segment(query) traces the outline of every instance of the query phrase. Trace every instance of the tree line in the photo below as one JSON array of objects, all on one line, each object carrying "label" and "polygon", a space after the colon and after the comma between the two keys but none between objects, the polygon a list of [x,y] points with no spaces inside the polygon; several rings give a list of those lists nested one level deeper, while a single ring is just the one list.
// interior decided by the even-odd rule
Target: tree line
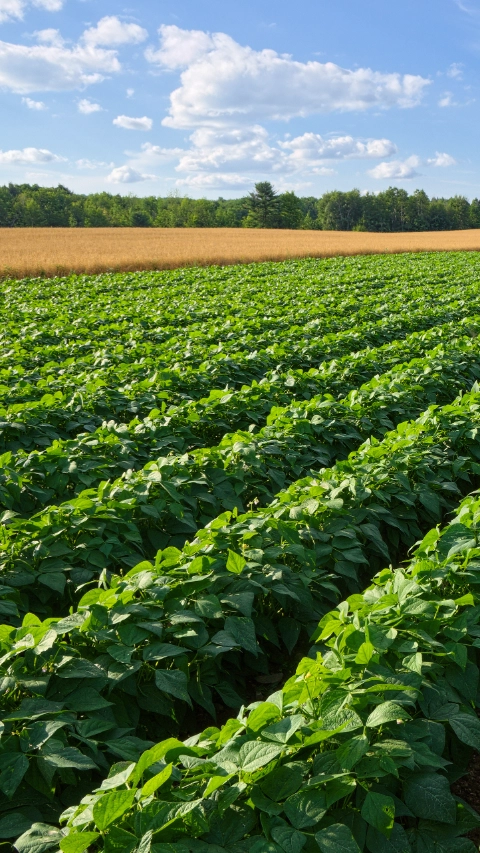
[{"label": "tree line", "polygon": [[422,189],[409,194],[406,190],[392,187],[383,192],[362,194],[357,188],[349,192],[331,191],[320,197],[299,197],[293,192],[277,193],[270,182],[256,183],[254,190],[243,198],[210,200],[181,197],[175,194],[164,197],[142,197],[115,195],[106,192],[86,195],[74,193],[62,185],[52,188],[26,184],[0,186],[0,227],[238,227],[387,232],[442,230],[456,230],[480,227],[480,200],[456,196],[449,198],[429,198]]}]

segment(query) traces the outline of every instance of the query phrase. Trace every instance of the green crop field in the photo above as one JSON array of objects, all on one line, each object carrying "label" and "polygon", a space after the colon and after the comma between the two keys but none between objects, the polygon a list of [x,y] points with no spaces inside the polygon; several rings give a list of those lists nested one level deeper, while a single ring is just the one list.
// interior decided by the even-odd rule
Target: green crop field
[{"label": "green crop field", "polygon": [[480,817],[457,791],[480,744],[480,498],[480,257],[474,252],[307,260],[226,267],[1,282],[0,287],[0,708],[0,850],[31,853],[474,853]]}]

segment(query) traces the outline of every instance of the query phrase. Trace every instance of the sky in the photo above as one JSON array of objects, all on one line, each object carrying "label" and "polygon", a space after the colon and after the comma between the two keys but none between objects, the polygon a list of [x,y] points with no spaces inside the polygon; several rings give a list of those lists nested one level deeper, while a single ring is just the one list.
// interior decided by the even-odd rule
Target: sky
[{"label": "sky", "polygon": [[106,192],[146,196],[239,197],[252,190],[256,181],[269,180],[279,192],[291,190],[302,196],[319,196],[332,189],[377,192],[392,186],[424,190],[431,196],[480,198],[479,106],[480,102],[480,0],[241,0],[137,0],[131,7],[111,0],[0,0],[0,183],[62,184],[79,193]]}]

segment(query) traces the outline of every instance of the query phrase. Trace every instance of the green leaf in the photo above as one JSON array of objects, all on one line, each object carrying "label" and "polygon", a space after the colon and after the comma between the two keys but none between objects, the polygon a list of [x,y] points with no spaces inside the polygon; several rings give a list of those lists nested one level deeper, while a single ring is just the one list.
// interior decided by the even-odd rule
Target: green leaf
[{"label": "green leaf", "polygon": [[274,741],[285,745],[288,741],[305,722],[303,717],[299,715],[285,717],[285,718],[262,730],[262,737],[268,740]]},{"label": "green leaf", "polygon": [[146,782],[142,789],[142,796],[146,797],[151,795],[169,779],[172,773],[173,768],[173,764],[168,764],[162,771]]},{"label": "green leaf", "polygon": [[111,823],[119,818],[132,807],[135,797],[136,790],[123,790],[105,794],[101,799],[97,801],[93,807],[93,820],[100,831],[105,830]]},{"label": "green leaf", "polygon": [[61,830],[46,824],[40,823],[34,823],[31,828],[16,840],[15,845],[18,853],[43,853],[54,848],[58,848],[60,841],[65,836]]},{"label": "green leaf", "polygon": [[260,780],[259,784],[263,792],[269,797],[276,802],[280,802],[294,794],[301,787],[306,771],[306,766],[299,762],[287,763],[275,768]]},{"label": "green leaf", "polygon": [[229,549],[226,565],[227,570],[231,572],[236,574],[240,574],[243,570],[246,564],[246,560],[241,556],[230,550]]},{"label": "green leaf", "polygon": [[342,769],[347,770],[351,770],[364,756],[368,750],[369,746],[369,741],[366,736],[362,735],[353,737],[346,741],[337,749],[336,754],[337,759]]},{"label": "green leaf", "polygon": [[16,838],[27,831],[31,826],[32,822],[30,818],[21,812],[17,811],[7,815],[0,819],[0,839]]},{"label": "green leaf", "polygon": [[192,707],[192,702],[187,687],[187,676],[181,670],[162,670],[158,669],[155,673],[155,682],[158,689],[187,703]]},{"label": "green leaf", "polygon": [[360,853],[360,849],[355,840],[350,829],[345,824],[334,824],[316,833],[315,839],[322,853]]},{"label": "green leaf", "polygon": [[371,642],[364,642],[360,647],[355,658],[355,663],[362,665],[367,665],[375,653],[375,649]]},{"label": "green leaf", "polygon": [[304,789],[290,797],[284,805],[284,810],[286,815],[293,826],[297,829],[301,829],[315,825],[321,820],[327,811],[326,798],[325,793],[320,791],[314,790],[309,791]]},{"label": "green leaf", "polygon": [[464,713],[459,713],[449,717],[449,722],[458,738],[464,743],[478,751],[480,748],[480,721],[477,716]]},{"label": "green leaf", "polygon": [[80,770],[93,769],[98,769],[96,764],[87,756],[83,754],[80,750],[75,747],[66,747],[57,752],[45,753],[41,753],[43,759],[52,766],[60,768],[75,768]]},{"label": "green leaf", "polygon": [[60,847],[63,853],[82,853],[99,837],[99,833],[93,832],[74,832],[74,833],[64,837],[60,843]]},{"label": "green leaf", "polygon": [[388,838],[393,828],[395,813],[395,807],[393,799],[390,797],[370,791],[367,794],[361,810],[361,814],[365,821],[378,830]]},{"label": "green leaf", "polygon": [[251,618],[232,616],[225,619],[225,630],[234,637],[237,644],[242,648],[256,656],[259,650],[257,645],[255,627]]},{"label": "green leaf", "polygon": [[304,834],[286,825],[274,827],[271,831],[272,838],[278,843],[284,853],[299,853],[305,845],[307,838]]},{"label": "green leaf", "polygon": [[28,758],[24,755],[20,753],[4,753],[0,755],[0,789],[8,799],[12,798],[28,769],[29,765]]},{"label": "green leaf", "polygon": [[255,741],[249,741],[242,745],[239,752],[239,765],[242,771],[246,773],[252,773],[268,764],[282,753],[282,746],[277,746],[273,744],[268,744]]},{"label": "green leaf", "polygon": [[418,773],[413,776],[405,783],[404,794],[405,804],[417,817],[453,825],[456,821],[456,810],[455,801],[450,791],[450,787],[447,779],[437,773]]},{"label": "green leaf", "polygon": [[399,720],[402,721],[406,721],[410,719],[410,716],[401,705],[393,701],[386,701],[375,708],[373,712],[369,716],[365,724],[368,727],[377,727],[381,725]]}]

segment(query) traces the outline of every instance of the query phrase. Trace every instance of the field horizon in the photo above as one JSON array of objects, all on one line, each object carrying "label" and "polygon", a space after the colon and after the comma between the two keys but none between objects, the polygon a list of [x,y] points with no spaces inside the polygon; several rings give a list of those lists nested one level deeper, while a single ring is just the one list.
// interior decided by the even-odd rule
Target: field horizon
[{"label": "field horizon", "polygon": [[96,273],[112,271],[160,270],[189,266],[221,265],[306,258],[417,252],[454,251],[480,251],[480,230],[382,233],[378,232],[310,231],[267,229],[197,228],[35,228],[0,228],[0,278],[16,278],[41,275],[50,276],[74,273]]}]

